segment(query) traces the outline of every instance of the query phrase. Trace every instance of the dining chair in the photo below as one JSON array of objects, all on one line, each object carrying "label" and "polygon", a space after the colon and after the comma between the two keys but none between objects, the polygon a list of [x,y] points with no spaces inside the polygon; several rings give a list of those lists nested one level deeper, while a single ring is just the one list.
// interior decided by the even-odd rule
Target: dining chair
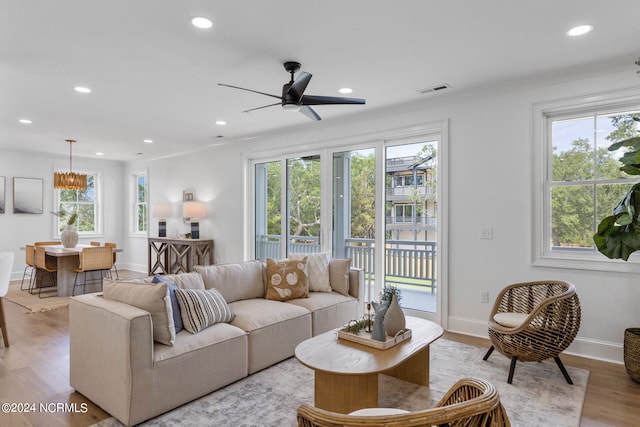
[{"label": "dining chair", "polygon": [[[39,298],[43,298],[42,294],[44,286],[44,278],[47,272],[51,279],[51,283],[52,285],[47,288],[54,288],[43,292],[51,294],[44,297],[51,297],[57,295],[57,260],[50,260],[46,255],[46,250],[44,246],[35,246],[35,256],[36,274],[33,285],[30,289],[30,293],[34,293],[36,287],[38,290],[38,294]],[[38,279],[40,273],[40,286],[38,286]]]},{"label": "dining chair", "polygon": [[113,249],[113,269],[115,270],[116,274],[116,279],[119,280],[119,276],[118,271],[116,264],[116,254],[115,250],[117,247],[116,243],[105,242],[105,247],[109,247]]},{"label": "dining chair", "polygon": [[42,241],[38,242],[36,242],[35,241],[34,246],[51,246],[60,245],[62,244],[61,241]]},{"label": "dining chair", "polygon": [[92,246],[101,246],[101,243],[96,241],[91,241],[90,244]]},{"label": "dining chair", "polygon": [[[23,290],[30,290],[35,277],[34,273],[36,269],[35,264],[35,245],[26,245],[25,250],[25,262],[26,266],[23,272],[23,276],[20,289]],[[26,288],[24,288],[24,281],[27,276],[29,277],[29,286]]]},{"label": "dining chair", "polygon": [[[82,285],[84,294],[86,290],[87,280],[92,284],[99,284],[101,291],[104,272],[110,271],[113,266],[113,248],[105,246],[100,247],[92,246],[90,247],[86,247],[81,250],[79,256],[79,267],[73,271],[76,273],[72,294],[75,297],[76,286],[80,286],[78,283],[78,274],[83,273],[84,279]],[[97,272],[101,273],[99,278],[93,277],[87,278],[87,273],[93,273]]]},{"label": "dining chair", "polygon": [[8,291],[10,279],[14,258],[13,252],[2,252],[0,255],[0,329],[2,333],[5,347],[9,347],[9,341],[7,331],[6,318],[4,312],[4,298]]}]

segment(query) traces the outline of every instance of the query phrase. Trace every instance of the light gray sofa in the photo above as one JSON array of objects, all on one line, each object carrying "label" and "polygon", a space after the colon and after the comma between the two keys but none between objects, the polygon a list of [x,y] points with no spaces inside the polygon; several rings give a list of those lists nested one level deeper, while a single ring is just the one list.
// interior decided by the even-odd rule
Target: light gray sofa
[{"label": "light gray sofa", "polygon": [[[348,282],[348,294],[344,295],[337,292],[310,292],[309,297],[282,302],[265,299],[266,287],[265,265],[258,261],[242,263],[196,267],[193,273],[164,276],[180,288],[215,288],[221,293],[236,317],[229,323],[217,323],[195,334],[183,330],[177,333],[173,346],[154,341],[154,326],[150,312],[126,303],[105,298],[101,293],[87,294],[72,298],[69,305],[70,335],[70,383],[72,387],[126,425],[134,425],[184,404],[294,355],[294,348],[303,340],[341,326],[362,314],[363,271],[351,268],[342,277]],[[150,277],[136,281],[140,283],[152,282]],[[331,280],[343,279],[332,274]]]}]

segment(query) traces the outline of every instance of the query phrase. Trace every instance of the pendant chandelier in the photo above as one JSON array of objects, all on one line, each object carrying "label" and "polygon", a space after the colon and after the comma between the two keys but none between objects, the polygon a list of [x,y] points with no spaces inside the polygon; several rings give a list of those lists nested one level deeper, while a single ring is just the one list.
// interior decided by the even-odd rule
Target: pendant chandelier
[{"label": "pendant chandelier", "polygon": [[87,175],[76,173],[72,171],[72,144],[76,142],[75,140],[67,139],[70,149],[69,162],[70,160],[69,172],[54,172],[54,189],[84,190],[87,188]]}]

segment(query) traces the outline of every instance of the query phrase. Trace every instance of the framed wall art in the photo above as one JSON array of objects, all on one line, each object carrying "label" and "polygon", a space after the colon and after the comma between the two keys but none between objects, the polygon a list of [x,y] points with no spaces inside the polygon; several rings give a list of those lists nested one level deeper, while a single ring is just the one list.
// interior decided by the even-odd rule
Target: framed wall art
[{"label": "framed wall art", "polygon": [[0,176],[0,214],[6,213],[5,212],[5,183],[6,179],[4,176]]},{"label": "framed wall art", "polygon": [[31,178],[13,177],[13,213],[36,214],[43,214],[43,179],[39,178]]}]

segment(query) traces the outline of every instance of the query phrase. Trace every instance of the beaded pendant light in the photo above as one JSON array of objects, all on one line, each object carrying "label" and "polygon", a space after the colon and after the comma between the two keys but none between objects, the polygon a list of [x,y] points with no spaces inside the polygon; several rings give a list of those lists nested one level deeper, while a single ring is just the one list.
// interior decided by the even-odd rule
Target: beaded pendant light
[{"label": "beaded pendant light", "polygon": [[87,188],[87,175],[76,173],[72,171],[72,144],[76,142],[75,140],[67,139],[70,149],[70,166],[68,172],[54,172],[54,188],[57,189],[84,190]]}]

